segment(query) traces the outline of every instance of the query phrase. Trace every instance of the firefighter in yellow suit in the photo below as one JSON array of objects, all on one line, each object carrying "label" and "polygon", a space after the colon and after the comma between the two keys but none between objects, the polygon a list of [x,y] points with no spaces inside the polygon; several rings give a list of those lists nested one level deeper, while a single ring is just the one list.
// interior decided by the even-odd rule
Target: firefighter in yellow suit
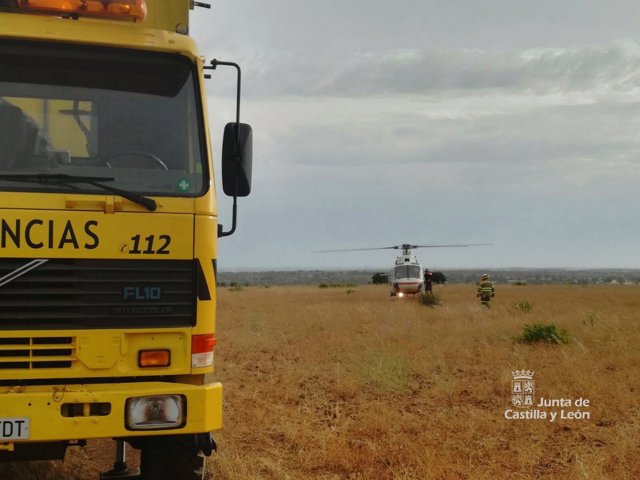
[{"label": "firefighter in yellow suit", "polygon": [[480,279],[478,283],[477,292],[477,298],[480,298],[481,304],[489,308],[491,300],[495,295],[495,288],[493,284],[489,279],[488,274],[483,274]]}]

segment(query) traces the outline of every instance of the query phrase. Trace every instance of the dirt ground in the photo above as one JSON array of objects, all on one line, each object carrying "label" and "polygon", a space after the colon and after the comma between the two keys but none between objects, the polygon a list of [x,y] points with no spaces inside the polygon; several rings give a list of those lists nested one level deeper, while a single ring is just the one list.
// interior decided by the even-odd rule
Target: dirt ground
[{"label": "dirt ground", "polygon": [[[439,305],[430,308],[412,299],[390,299],[385,286],[288,287],[220,289],[219,295],[215,378],[224,384],[223,429],[215,434],[220,450],[208,460],[212,478],[222,480],[313,480],[538,479],[607,479],[640,478],[640,411],[637,400],[640,371],[640,286],[499,286],[491,310],[480,307],[472,285],[436,286]],[[0,469],[0,479],[57,480],[96,480],[98,469],[111,469],[113,450],[109,442],[90,442],[86,449],[70,448],[64,464],[48,464],[40,472]],[[530,370],[534,373],[536,402],[567,400],[572,407],[546,406],[535,409],[550,414],[573,414],[579,410],[583,418],[506,418],[521,410],[513,406],[513,371]],[[529,325],[553,325],[568,336],[568,343],[523,343],[517,340]]]}]

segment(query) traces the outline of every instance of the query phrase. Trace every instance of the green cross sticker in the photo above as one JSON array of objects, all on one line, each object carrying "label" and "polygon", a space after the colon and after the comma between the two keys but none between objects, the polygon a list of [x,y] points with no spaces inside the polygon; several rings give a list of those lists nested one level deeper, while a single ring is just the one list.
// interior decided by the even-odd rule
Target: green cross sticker
[{"label": "green cross sticker", "polygon": [[192,185],[190,181],[190,180],[183,178],[179,179],[176,185],[177,189],[182,192],[187,192],[191,190]]}]

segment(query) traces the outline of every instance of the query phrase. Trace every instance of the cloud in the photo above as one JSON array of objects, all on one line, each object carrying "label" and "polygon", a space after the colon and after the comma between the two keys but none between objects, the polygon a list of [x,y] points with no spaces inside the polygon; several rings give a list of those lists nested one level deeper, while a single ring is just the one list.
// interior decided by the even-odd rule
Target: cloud
[{"label": "cloud", "polygon": [[606,93],[613,92],[620,94],[636,93],[640,87],[640,45],[630,42],[621,42],[610,45],[575,48],[555,48],[502,51],[468,49],[402,50],[384,52],[346,53],[337,56],[324,53],[302,57],[293,53],[272,52],[246,59],[253,95],[334,96],[365,97],[383,95],[412,94],[428,95],[445,91],[474,92],[478,91],[529,92],[539,95],[578,92]]},{"label": "cloud", "polygon": [[[639,100],[619,103],[614,97],[587,103],[571,102],[567,105],[556,99],[542,98],[529,94],[519,95],[494,93],[490,96],[467,96],[463,101],[455,94],[436,97],[404,96],[369,99],[328,98],[323,101],[311,98],[298,99],[289,97],[264,103],[260,101],[248,102],[247,114],[252,120],[256,134],[256,150],[271,173],[276,168],[285,175],[291,174],[284,166],[304,165],[321,170],[329,169],[333,173],[354,168],[366,169],[363,175],[369,175],[373,168],[410,169],[413,175],[423,170],[442,173],[439,182],[445,184],[460,182],[466,185],[485,183],[518,188],[536,182],[540,188],[571,188],[579,185],[627,183],[640,175],[637,159],[640,153],[640,140],[637,133],[640,129]],[[388,172],[378,171],[381,177],[389,176]]]},{"label": "cloud", "polygon": [[[478,171],[477,179],[485,179],[487,167],[500,167],[500,179],[512,175],[515,183],[538,176],[547,184],[553,179],[574,185],[588,183],[598,177],[611,177],[610,169],[624,167],[636,171],[635,162],[640,151],[638,109],[640,102],[640,45],[629,42],[606,46],[571,49],[534,49],[506,52],[472,50],[398,51],[381,55],[358,55],[331,62],[320,57],[296,57],[291,54],[263,55],[248,69],[244,111],[255,125],[257,149],[268,154],[269,164],[310,165],[325,168],[330,165],[346,168],[361,165],[408,165],[469,163],[468,169]],[[573,169],[573,175],[563,175]],[[585,168],[575,169],[581,163]]]}]

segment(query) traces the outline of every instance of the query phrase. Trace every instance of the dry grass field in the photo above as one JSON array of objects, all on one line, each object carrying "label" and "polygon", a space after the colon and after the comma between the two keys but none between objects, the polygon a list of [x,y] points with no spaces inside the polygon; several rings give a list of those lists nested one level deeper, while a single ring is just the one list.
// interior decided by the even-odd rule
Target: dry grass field
[{"label": "dry grass field", "polygon": [[[412,299],[389,299],[386,286],[319,288],[313,286],[229,289],[220,289],[216,378],[225,386],[224,429],[216,435],[220,451],[208,460],[213,479],[314,480],[530,479],[637,479],[640,473],[640,286],[497,286],[497,295],[490,311],[479,306],[472,285],[435,286],[441,305],[429,308]],[[541,407],[545,412],[588,412],[589,419],[505,419],[505,410],[519,410],[511,407],[512,370],[534,370],[536,402],[544,399],[589,399],[587,407]],[[64,464],[43,466],[35,473],[0,467],[0,478],[88,480],[97,478],[95,463],[84,450],[71,449]],[[566,330],[571,338],[567,345],[523,344],[515,341],[525,324],[552,323]],[[110,457],[100,459],[103,465],[112,462]]]}]

